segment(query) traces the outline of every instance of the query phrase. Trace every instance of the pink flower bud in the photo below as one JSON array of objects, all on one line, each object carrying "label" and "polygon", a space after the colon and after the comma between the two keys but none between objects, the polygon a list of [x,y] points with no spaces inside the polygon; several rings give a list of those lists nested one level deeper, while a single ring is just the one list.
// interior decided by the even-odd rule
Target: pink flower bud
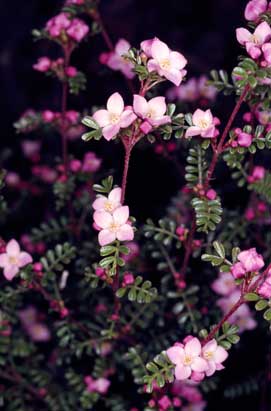
[{"label": "pink flower bud", "polygon": [[244,277],[246,275],[246,271],[242,263],[238,262],[231,267],[231,272],[234,278],[236,279]]},{"label": "pink flower bud", "polygon": [[252,135],[244,132],[242,132],[238,134],[238,136],[237,141],[239,146],[244,147],[249,147],[251,145],[252,141]]},{"label": "pink flower bud", "polygon": [[47,72],[51,67],[51,60],[47,57],[42,57],[38,59],[37,63],[33,65],[33,69],[34,69],[41,72]]},{"label": "pink flower bud", "polygon": [[76,68],[72,66],[68,66],[70,67],[67,67],[65,72],[66,72],[67,77],[68,77],[72,78],[76,76],[78,72]]},{"label": "pink flower bud", "polygon": [[211,189],[209,189],[206,194],[207,199],[211,200],[215,200],[217,196],[217,194],[215,190]]}]

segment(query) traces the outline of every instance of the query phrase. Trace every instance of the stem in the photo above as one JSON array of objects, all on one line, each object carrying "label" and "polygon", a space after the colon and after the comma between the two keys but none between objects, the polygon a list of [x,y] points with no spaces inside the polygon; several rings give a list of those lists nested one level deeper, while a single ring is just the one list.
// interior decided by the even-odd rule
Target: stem
[{"label": "stem", "polygon": [[122,181],[122,185],[121,204],[125,203],[124,202],[127,184],[128,171],[129,167],[131,154],[132,148],[133,147],[131,143],[128,142],[128,144],[124,143],[125,151],[124,167]]},{"label": "stem", "polygon": [[[67,176],[68,170],[68,151],[66,133],[66,113],[67,109],[68,87],[68,83],[66,79],[64,79],[62,83],[62,90],[61,111],[61,125],[60,132],[62,140],[62,156],[64,168],[64,175]],[[64,50],[64,72],[69,65],[70,57],[70,52],[67,48],[65,49]]]},{"label": "stem", "polygon": [[114,46],[106,29],[103,22],[100,14],[98,10],[93,11],[95,12],[90,13],[91,16],[100,27],[102,36],[107,46],[110,51],[114,51]]},{"label": "stem", "polygon": [[[220,155],[224,149],[224,143],[226,139],[234,121],[250,89],[249,83],[247,84],[244,89],[238,100],[226,125],[216,150],[214,151],[210,166],[207,172],[207,176],[204,185],[204,192],[208,189],[210,181],[212,177]],[[182,267],[180,272],[184,275],[186,272],[190,257],[192,252],[192,248],[194,237],[196,230],[196,226],[195,215],[194,215],[186,247],[186,250]]]},{"label": "stem", "polygon": [[15,383],[16,385],[21,384],[22,384],[29,393],[40,400],[42,400],[42,398],[37,389],[35,389],[32,385],[28,384],[22,376],[15,370],[11,370],[11,373],[6,372],[4,371],[0,371],[0,378],[2,378],[8,381]]},{"label": "stem", "polygon": [[205,191],[208,187],[213,174],[220,154],[223,152],[225,139],[226,139],[234,121],[250,89],[250,88],[249,84],[247,84],[244,89],[238,100],[228,121],[222,135],[216,150],[214,152],[212,160],[209,169],[207,173],[207,177],[204,186]]},{"label": "stem", "polygon": [[213,339],[216,334],[222,326],[240,307],[245,302],[242,295],[241,297],[240,297],[240,298],[233,306],[230,310],[221,320],[212,330],[209,334],[203,341],[203,346],[207,344],[209,341]]}]

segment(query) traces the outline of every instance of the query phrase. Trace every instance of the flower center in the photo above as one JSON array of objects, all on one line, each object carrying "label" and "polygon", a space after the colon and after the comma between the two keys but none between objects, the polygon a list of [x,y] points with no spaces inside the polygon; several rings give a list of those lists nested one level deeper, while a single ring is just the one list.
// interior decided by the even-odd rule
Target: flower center
[{"label": "flower center", "polygon": [[109,231],[116,232],[118,231],[120,226],[118,226],[120,225],[114,222],[112,222],[109,228],[111,230]]},{"label": "flower center", "polygon": [[12,265],[17,265],[18,263],[18,258],[14,256],[10,256],[9,259],[9,263]]},{"label": "flower center", "polygon": [[146,117],[149,118],[153,118],[155,113],[154,112],[152,109],[150,109],[147,114]]},{"label": "flower center", "polygon": [[113,206],[112,202],[108,201],[107,201],[104,206],[104,209],[109,212],[112,212],[114,207]]},{"label": "flower center", "polygon": [[255,44],[257,45],[260,44],[260,40],[255,34],[251,36],[251,41]]},{"label": "flower center", "polygon": [[186,355],[184,359],[184,365],[187,366],[191,365],[192,361],[192,357],[188,355]]},{"label": "flower center", "polygon": [[211,360],[213,357],[213,353],[212,352],[208,352],[208,351],[204,353],[204,358],[207,360]]},{"label": "flower center", "polygon": [[199,127],[202,129],[207,129],[209,126],[209,124],[207,120],[203,119],[199,121]]},{"label": "flower center", "polygon": [[169,70],[171,65],[169,59],[164,59],[160,62],[160,66],[162,69]]},{"label": "flower center", "polygon": [[110,123],[113,124],[117,124],[120,120],[120,115],[113,113],[111,113],[110,116]]}]

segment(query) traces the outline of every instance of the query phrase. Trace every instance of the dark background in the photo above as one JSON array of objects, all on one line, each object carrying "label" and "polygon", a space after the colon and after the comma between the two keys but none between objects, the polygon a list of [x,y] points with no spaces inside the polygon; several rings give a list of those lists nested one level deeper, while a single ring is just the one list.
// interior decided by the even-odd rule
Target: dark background
[{"label": "dark background", "polygon": [[[136,47],[142,40],[155,36],[168,43],[172,49],[180,50],[188,59],[189,63],[188,69],[189,77],[193,75],[208,74],[209,70],[222,68],[230,71],[236,62],[239,48],[235,38],[235,28],[244,24],[243,11],[247,0],[159,0],[101,0],[101,13],[108,31],[114,42],[123,37]],[[43,0],[0,0],[0,37],[1,41],[0,56],[1,124],[0,149],[7,146],[16,154],[5,165],[14,170],[21,167],[20,152],[18,148],[21,137],[15,134],[12,125],[27,108],[43,109],[48,108],[59,110],[60,92],[56,81],[49,79],[44,80],[41,74],[33,71],[31,67],[39,56],[48,55],[52,57],[58,56],[59,50],[46,41],[33,44],[30,31],[34,28],[42,28],[47,20],[57,13],[63,1]],[[150,149],[145,151],[137,150],[133,157],[128,190],[128,200],[136,217],[142,221],[148,216],[157,217],[161,214],[170,197],[182,184],[176,170],[165,160],[158,159]],[[69,107],[75,109],[89,108],[94,104],[104,104],[106,98],[114,91],[120,91],[129,102],[130,94],[121,75],[103,69],[98,62],[99,53],[107,49],[100,35],[80,47],[73,57],[73,63],[85,72],[89,78],[86,92],[79,98],[70,98]],[[224,383],[238,383],[240,375],[252,376],[264,367],[264,350],[259,343],[259,336],[250,334],[242,339],[240,350],[232,356],[229,366],[233,370],[223,375]],[[208,410],[212,411],[235,410],[245,407],[250,411],[264,410],[259,405],[262,392],[251,397],[247,403],[245,399],[232,402],[223,400],[222,389],[215,394]],[[120,167],[122,153],[118,147],[100,142],[95,144],[95,149],[105,158],[104,163],[106,167]],[[223,121],[232,108],[233,100],[222,98],[217,107],[219,116]],[[57,141],[52,143],[58,150]],[[229,197],[235,195],[229,191]],[[249,339],[249,349],[247,343]]]}]

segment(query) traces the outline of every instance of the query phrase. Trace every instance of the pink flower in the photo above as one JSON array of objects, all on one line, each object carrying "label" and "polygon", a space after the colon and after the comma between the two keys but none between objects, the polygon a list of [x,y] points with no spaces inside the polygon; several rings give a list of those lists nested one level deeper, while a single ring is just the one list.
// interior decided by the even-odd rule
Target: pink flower
[{"label": "pink flower", "polygon": [[246,250],[239,253],[237,258],[240,261],[247,272],[256,271],[260,270],[265,264],[263,258],[260,254],[258,254],[255,248],[251,248],[251,249]]},{"label": "pink flower", "polygon": [[50,69],[51,65],[51,60],[47,57],[40,57],[37,62],[37,63],[33,65],[33,69],[34,69],[41,72],[46,72]]},{"label": "pink flower", "polygon": [[118,134],[121,128],[125,128],[131,125],[135,120],[136,116],[130,108],[124,108],[124,101],[119,93],[115,93],[107,100],[107,110],[104,109],[96,111],[93,116],[94,119],[102,129],[102,133],[106,140],[110,140]]},{"label": "pink flower", "polygon": [[215,200],[217,196],[217,194],[215,190],[211,189],[209,189],[206,194],[207,199],[211,200]]},{"label": "pink flower", "polygon": [[19,311],[19,317],[25,330],[31,339],[32,341],[39,342],[45,342],[50,340],[51,336],[51,334],[49,328],[44,324],[38,321],[38,313],[35,307],[31,306],[30,306],[25,309]]},{"label": "pink flower", "polygon": [[205,372],[206,376],[210,376],[214,374],[216,370],[220,370],[224,368],[222,364],[226,359],[227,359],[228,355],[227,351],[222,347],[218,345],[216,340],[214,339],[210,341],[202,348],[202,357],[206,360],[208,364],[208,368]]},{"label": "pink flower", "polygon": [[258,289],[258,291],[259,295],[267,299],[271,298],[271,273],[270,270],[266,279],[263,283]]},{"label": "pink flower", "polygon": [[241,262],[238,262],[234,264],[233,265],[231,268],[231,272],[234,278],[237,279],[245,277],[246,273],[246,270]]},{"label": "pink flower", "polygon": [[26,158],[30,158],[31,159],[37,155],[38,155],[40,150],[41,144],[41,142],[39,141],[24,140],[21,144],[22,150]]},{"label": "pink flower", "polygon": [[44,110],[42,113],[42,120],[47,123],[48,123],[52,122],[55,118],[56,114],[50,110]]},{"label": "pink flower", "polygon": [[256,21],[260,14],[264,13],[267,9],[267,0],[251,0],[253,1],[249,1],[246,7],[245,12],[245,18],[250,21]]},{"label": "pink flower", "polygon": [[97,392],[101,394],[103,394],[107,393],[108,390],[110,385],[111,384],[109,380],[105,378],[99,378],[95,380],[90,376],[86,376],[84,380],[87,386],[87,391],[90,392]]},{"label": "pink flower", "polygon": [[151,57],[147,64],[149,72],[153,72],[155,71],[162,77],[164,77],[175,84],[178,87],[186,74],[186,70],[183,70],[187,63],[187,61],[183,55],[179,52],[171,51],[165,43],[156,38],[152,40],[148,40],[141,43],[141,47],[147,56]]},{"label": "pink flower", "polygon": [[258,181],[264,178],[265,177],[265,173],[266,171],[264,167],[260,166],[255,166],[253,169],[252,173],[249,177],[248,175],[248,182],[250,183],[254,183],[252,182]]},{"label": "pink flower", "polygon": [[99,243],[102,246],[106,245],[111,243],[117,239],[120,241],[128,241],[133,240],[134,236],[134,232],[132,226],[128,223],[129,215],[129,206],[123,206],[118,208],[114,211],[112,215],[105,211],[95,211],[94,216],[94,220],[97,225],[101,230],[98,237]]},{"label": "pink flower", "polygon": [[53,37],[59,37],[62,31],[66,29],[70,26],[71,22],[68,13],[61,13],[49,20],[46,25],[46,29],[52,38]]},{"label": "pink flower", "polygon": [[162,396],[158,402],[159,406],[161,410],[161,411],[166,410],[167,410],[171,407],[172,403],[168,396],[167,395],[163,395],[165,396]]},{"label": "pink flower", "polygon": [[80,19],[78,18],[74,18],[71,22],[70,26],[69,27],[66,32],[67,32],[68,36],[77,42],[79,42],[86,36],[89,31],[89,27]]},{"label": "pink flower", "polygon": [[6,247],[6,252],[1,254],[0,255],[0,267],[4,269],[4,276],[9,282],[14,278],[21,268],[31,263],[33,260],[30,254],[21,251],[18,243],[15,239],[11,239],[8,243]]},{"label": "pink flower", "polygon": [[182,408],[182,411],[202,411],[204,410],[206,406],[206,402],[202,401],[194,404],[190,404],[187,406]]},{"label": "pink flower", "polygon": [[262,53],[261,46],[268,41],[271,37],[271,29],[267,22],[261,22],[255,30],[252,35],[247,29],[243,28],[237,28],[236,33],[237,39],[240,44],[245,46],[248,53],[253,59],[259,58]]},{"label": "pink flower", "polygon": [[121,188],[117,187],[119,188],[112,189],[108,196],[109,197],[103,196],[99,196],[94,202],[92,206],[93,206],[94,210],[99,211],[105,211],[111,213],[112,213],[118,208],[121,206]]},{"label": "pink flower", "polygon": [[67,76],[68,77],[72,78],[76,76],[78,72],[76,68],[77,67],[72,66],[68,66],[70,67],[67,67],[65,72]]},{"label": "pink flower", "polygon": [[213,282],[211,287],[217,294],[224,295],[228,295],[233,291],[236,289],[236,285],[231,273],[227,272],[225,273],[220,273],[218,278]]},{"label": "pink flower", "polygon": [[192,119],[193,125],[189,127],[188,128],[185,135],[186,138],[194,136],[199,135],[204,138],[212,138],[217,137],[218,133],[215,126],[216,125],[216,121],[213,116],[210,110],[210,109],[204,111],[200,109],[197,109],[194,113],[192,117]]},{"label": "pink flower", "polygon": [[115,46],[114,52],[104,53],[100,59],[102,63],[106,65],[113,70],[120,71],[124,74],[124,76],[130,79],[134,78],[135,74],[133,71],[133,64],[123,56],[128,53],[128,52],[131,47],[130,43],[124,39],[119,39]]},{"label": "pink flower", "polygon": [[177,99],[183,101],[193,102],[199,99],[199,92],[197,79],[194,77],[190,79],[186,82],[187,83],[182,84],[178,87],[174,87],[168,90],[167,94],[169,99],[172,100]]},{"label": "pink flower", "polygon": [[175,376],[177,380],[183,380],[188,379],[191,375],[193,371],[200,372],[204,372],[208,369],[208,365],[207,361],[201,358],[201,343],[197,338],[193,338],[186,343],[184,347],[176,346],[171,347],[167,350],[167,354],[171,362],[176,365],[175,370]]},{"label": "pink flower", "polygon": [[216,97],[218,93],[218,91],[215,86],[209,85],[207,83],[208,79],[206,76],[202,75],[198,80],[198,88],[200,96],[207,99],[211,101],[215,100]]},{"label": "pink flower", "polygon": [[95,172],[100,168],[102,160],[97,157],[96,158],[96,154],[92,152],[87,152],[84,157],[83,159],[82,170],[84,172]]},{"label": "pink flower", "polygon": [[251,145],[252,141],[252,135],[244,132],[239,132],[241,133],[238,133],[237,141],[239,146],[244,147],[249,147]]},{"label": "pink flower", "polygon": [[171,118],[167,115],[165,115],[167,108],[166,103],[164,97],[155,97],[148,101],[143,97],[139,95],[134,95],[134,99],[133,104],[134,111],[137,115],[148,123],[150,127],[143,128],[143,132],[147,133],[154,127],[158,127],[161,125],[166,124],[171,122]]}]

